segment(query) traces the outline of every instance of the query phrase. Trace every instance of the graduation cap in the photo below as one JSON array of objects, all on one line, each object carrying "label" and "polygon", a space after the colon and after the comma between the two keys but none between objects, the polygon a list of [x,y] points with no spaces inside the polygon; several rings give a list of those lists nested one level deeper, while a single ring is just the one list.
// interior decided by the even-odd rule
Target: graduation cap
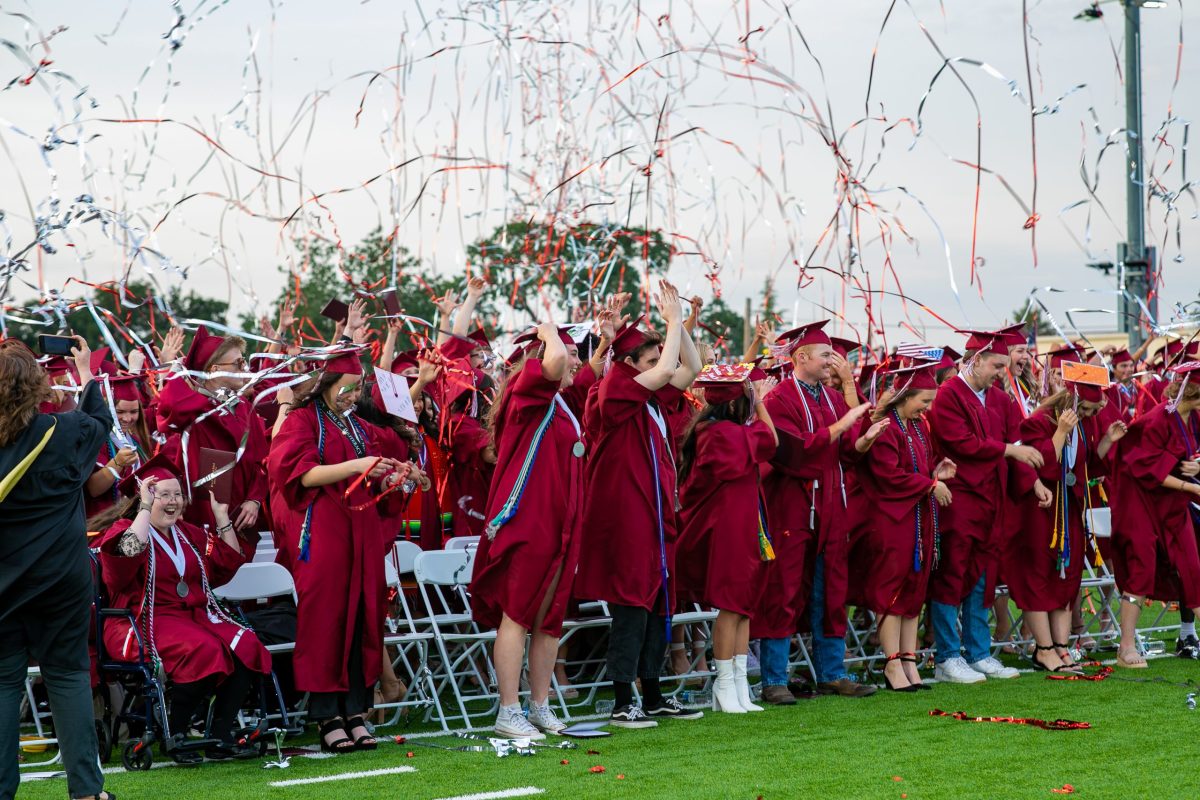
[{"label": "graduation cap", "polygon": [[533,342],[521,345],[518,345],[505,360],[504,364],[506,368],[510,368],[515,365],[518,361],[528,354],[532,353],[536,348],[537,344]]},{"label": "graduation cap", "polygon": [[941,358],[937,365],[939,370],[955,366],[962,358],[962,354],[953,348],[944,345],[942,348],[943,353]]},{"label": "graduation cap", "polygon": [[361,376],[363,372],[359,348],[337,352],[331,358],[324,362],[322,369],[326,373]]},{"label": "graduation cap", "polygon": [[[537,327],[533,327],[517,336],[514,340],[515,344],[536,344],[540,341]],[[561,325],[557,327],[558,337],[563,344],[569,346],[575,346],[576,344],[570,334],[572,326],[567,326]]]},{"label": "graduation cap", "polygon": [[1004,338],[1009,348],[1028,345],[1028,339],[1025,333],[1025,323],[1018,323],[1001,329],[996,332]]},{"label": "graduation cap", "polygon": [[837,337],[830,337],[830,343],[836,353],[845,358],[851,353],[864,347],[859,342]]},{"label": "graduation cap", "polygon": [[777,338],[777,346],[783,346],[787,354],[794,353],[798,348],[808,345],[832,345],[832,341],[823,329],[830,320],[822,320],[803,325],[780,334]]},{"label": "graduation cap", "polygon": [[1185,392],[1191,379],[1196,372],[1200,372],[1200,361],[1187,361],[1171,368],[1174,378],[1180,381],[1180,385],[1178,391],[1173,399],[1168,400],[1167,407],[1169,411],[1175,412],[1179,403],[1184,397]]},{"label": "graduation cap", "polygon": [[1133,361],[1133,358],[1127,348],[1121,348],[1110,355],[1110,360],[1113,365],[1121,363]]},{"label": "graduation cap", "polygon": [[705,366],[698,375],[694,385],[704,390],[706,401],[710,404],[731,402],[745,395],[746,383],[757,368],[751,363],[740,363],[738,364],[715,364]]},{"label": "graduation cap", "polygon": [[391,367],[391,372],[397,374],[401,374],[408,369],[420,369],[419,356],[420,350],[414,349],[395,354]]},{"label": "graduation cap", "polygon": [[636,322],[631,322],[616,333],[611,345],[611,350],[614,355],[624,355],[630,353],[645,343],[649,336],[647,332],[637,326]]},{"label": "graduation cap", "polygon": [[936,390],[938,386],[936,379],[936,374],[939,368],[937,364],[931,363],[925,363],[890,371],[889,374],[894,380],[893,386],[897,392],[902,391]]},{"label": "graduation cap", "polygon": [[93,351],[90,356],[89,363],[93,375],[107,374],[114,375],[119,371],[117,365],[110,360],[111,351],[109,347],[105,346]]},{"label": "graduation cap", "polygon": [[209,333],[206,327],[202,325],[197,329],[189,348],[184,358],[184,365],[187,370],[194,371],[203,371],[206,365],[226,341],[224,337],[214,336]]},{"label": "graduation cap", "polygon": [[48,358],[41,364],[51,378],[57,377],[71,373],[73,370],[73,360],[69,360],[63,356],[55,355]]},{"label": "graduation cap", "polygon": [[489,351],[492,349],[491,344],[486,332],[483,328],[479,328],[468,334],[467,338],[473,341],[478,347]]},{"label": "graduation cap", "polygon": [[1001,331],[985,331],[959,330],[955,332],[969,336],[964,348],[968,351],[974,351],[978,355],[994,354],[1007,356],[1011,335]]},{"label": "graduation cap", "polygon": [[132,497],[138,495],[140,483],[150,478],[154,478],[160,481],[174,479],[183,484],[182,472],[174,462],[164,454],[160,452],[145,462],[133,473],[119,482],[118,489],[122,495]]},{"label": "graduation cap", "polygon": [[1049,359],[1049,365],[1051,369],[1060,369],[1063,361],[1083,363],[1079,348],[1073,344],[1064,344],[1050,351],[1046,354]]},{"label": "graduation cap", "polygon": [[145,393],[140,376],[126,374],[128,375],[114,375],[109,378],[109,384],[112,398],[114,402],[126,401],[145,402]]}]

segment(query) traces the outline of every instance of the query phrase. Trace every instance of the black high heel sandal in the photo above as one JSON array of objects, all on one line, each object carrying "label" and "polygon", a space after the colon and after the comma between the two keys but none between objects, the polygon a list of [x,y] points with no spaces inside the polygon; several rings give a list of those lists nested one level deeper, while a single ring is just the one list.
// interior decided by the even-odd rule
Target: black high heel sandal
[{"label": "black high heel sandal", "polygon": [[[913,693],[919,691],[918,686],[913,684],[903,687],[894,687],[884,671],[883,675],[886,687],[889,691],[898,692]],[[886,662],[890,662],[898,660],[903,661],[902,657],[903,653],[897,653],[887,657]]]},{"label": "black high heel sandal", "polygon": [[319,724],[319,732],[321,751],[335,754],[352,752],[357,748],[353,739],[346,735],[331,742],[327,741],[325,737],[330,734],[340,730],[344,732],[348,724],[340,718],[336,717]]},{"label": "black high heel sandal", "polygon": [[[354,749],[368,751],[377,749],[377,740],[369,733],[354,740]],[[369,731],[367,727],[363,716],[359,715],[346,720],[346,727],[347,733],[351,735],[354,728],[361,727]]]},{"label": "black high heel sandal", "polygon": [[[1073,658],[1068,645],[1056,642],[1052,645],[1060,659],[1064,659],[1063,671],[1067,671],[1079,674],[1084,674],[1082,668]],[[1062,652],[1066,653],[1065,659]]]},{"label": "black high heel sandal", "polygon": [[[903,663],[911,663],[917,666],[920,662],[915,653],[908,652],[898,654],[901,656],[900,661]],[[918,690],[932,690],[932,686],[924,683],[923,680],[909,685],[914,687]]]},{"label": "black high heel sandal", "polygon": [[1069,672],[1073,674],[1083,674],[1076,664],[1069,665],[1065,663],[1053,668],[1048,667],[1039,660],[1037,654],[1040,651],[1057,651],[1057,646],[1053,644],[1049,646],[1035,645],[1035,651],[1031,656],[1031,660],[1035,671],[1045,671],[1057,673]]}]

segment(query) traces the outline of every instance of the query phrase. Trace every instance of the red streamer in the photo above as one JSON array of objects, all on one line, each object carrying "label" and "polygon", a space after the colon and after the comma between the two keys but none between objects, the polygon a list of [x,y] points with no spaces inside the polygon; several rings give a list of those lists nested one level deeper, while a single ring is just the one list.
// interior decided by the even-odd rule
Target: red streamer
[{"label": "red streamer", "polygon": [[929,711],[930,716],[951,717],[957,720],[977,723],[983,722],[1033,726],[1047,730],[1072,730],[1091,729],[1091,724],[1087,722],[1058,719],[1050,721],[1034,718],[1023,718],[1007,716],[989,716],[985,717],[969,715],[965,712],[946,712],[939,709]]}]

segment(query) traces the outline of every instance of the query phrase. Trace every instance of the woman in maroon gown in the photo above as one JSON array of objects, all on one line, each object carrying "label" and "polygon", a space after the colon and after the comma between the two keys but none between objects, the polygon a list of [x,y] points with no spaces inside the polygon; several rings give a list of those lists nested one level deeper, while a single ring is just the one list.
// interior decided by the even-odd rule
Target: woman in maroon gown
[{"label": "woman in maroon gown", "polygon": [[[206,749],[208,759],[255,758],[258,749],[236,743],[233,732],[236,716],[249,687],[252,673],[269,674],[271,658],[252,631],[227,616],[210,591],[228,582],[244,561],[228,515],[228,507],[210,499],[210,510],[218,526],[210,533],[182,520],[185,502],[177,468],[161,455],[150,460],[119,486],[125,495],[139,495],[140,503],[126,501],[99,518],[110,523],[99,543],[101,573],[112,607],[131,609],[149,657],[158,658],[172,683],[168,751],[178,763],[195,764],[202,760],[198,752],[178,749],[202,703],[216,691],[208,737],[220,740],[220,744]],[[104,626],[104,645],[111,658],[134,660],[138,654],[137,637],[126,620],[109,619]]]},{"label": "woman in maroon gown", "polygon": [[953,497],[945,482],[954,477],[956,468],[952,460],[937,461],[925,413],[935,399],[937,364],[893,371],[886,403],[873,411],[863,427],[885,420],[890,421],[856,467],[865,503],[860,515],[867,567],[864,583],[864,599],[868,608],[876,615],[880,642],[887,659],[883,674],[888,690],[911,692],[923,687],[917,664],[919,618],[926,599],[930,574],[936,564],[939,508],[949,505]]},{"label": "woman in maroon gown", "polygon": [[386,549],[394,532],[385,523],[399,512],[405,495],[395,489],[406,480],[407,466],[382,454],[380,431],[351,413],[361,391],[362,369],[356,349],[328,360],[318,380],[307,385],[292,405],[283,409],[287,415],[272,441],[268,470],[285,508],[281,510],[282,534],[293,539],[295,557],[291,567],[298,597],[296,646],[294,660],[296,688],[310,693],[309,716],[318,723],[323,750],[337,753],[377,746],[364,724],[371,688],[381,673],[386,592],[383,568]]},{"label": "woman in maroon gown", "polygon": [[[577,347],[564,330],[545,322],[535,331],[542,348],[541,358],[531,357],[508,378],[491,417],[498,458],[486,509],[487,525],[477,553],[471,585],[473,616],[480,625],[497,630],[494,652],[501,703],[494,729],[503,736],[539,739],[564,728],[548,705],[548,695],[563,622],[578,561],[585,451],[579,422],[589,382],[581,384],[575,380],[581,366]],[[529,719],[522,714],[518,694],[527,634],[532,634],[528,655],[530,695]]]},{"label": "woman in maroon gown", "polygon": [[[763,710],[751,702],[746,674],[751,617],[760,602],[769,562],[775,558],[767,529],[758,468],[772,457],[778,442],[771,419],[762,401],[769,384],[764,380],[756,380],[751,393],[751,366],[745,364],[703,369],[696,384],[704,389],[705,406],[699,411],[682,444],[680,463],[681,530],[676,568],[680,594],[719,610],[713,629],[713,656],[718,674],[713,689],[713,710],[734,713]],[[767,377],[760,370],[753,377]]]},{"label": "woman in maroon gown", "polygon": [[1068,382],[1067,388],[1048,398],[1020,426],[1021,443],[1038,449],[1044,460],[1036,475],[1053,495],[1053,503],[1040,503],[1029,490],[1031,470],[1023,470],[1013,493],[1020,523],[1007,547],[1005,573],[1011,596],[1021,610],[1035,641],[1034,669],[1056,671],[1079,671],[1069,652],[1072,607],[1079,593],[1089,541],[1085,531],[1085,512],[1089,480],[1102,473],[1102,463],[1114,443],[1122,438],[1126,429],[1120,421],[1113,422],[1101,437],[1095,437],[1096,426],[1083,423],[1099,413],[1105,404],[1103,390],[1097,386]]},{"label": "woman in maroon gown", "polygon": [[1200,406],[1200,381],[1196,380],[1200,362],[1188,362],[1173,369],[1174,377],[1165,394],[1169,401],[1143,413],[1131,423],[1118,449],[1115,467],[1120,473],[1111,502],[1113,517],[1112,543],[1117,584],[1121,592],[1121,641],[1117,659],[1118,667],[1146,668],[1146,661],[1137,650],[1137,623],[1145,597],[1179,601],[1200,614],[1200,557],[1192,521],[1200,491],[1200,421],[1196,413]]},{"label": "woman in maroon gown", "polygon": [[157,428],[166,438],[161,451],[181,467],[189,502],[184,514],[188,522],[203,527],[215,528],[207,500],[210,493],[207,485],[193,486],[200,476],[201,448],[241,455],[232,470],[230,504],[235,531],[242,538],[247,558],[251,558],[258,542],[259,515],[268,493],[264,467],[269,449],[263,419],[252,411],[247,398],[233,399],[246,383],[245,379],[220,373],[246,373],[245,343],[240,337],[212,337],[202,325],[197,331],[183,362],[190,375],[169,379],[158,398]]}]

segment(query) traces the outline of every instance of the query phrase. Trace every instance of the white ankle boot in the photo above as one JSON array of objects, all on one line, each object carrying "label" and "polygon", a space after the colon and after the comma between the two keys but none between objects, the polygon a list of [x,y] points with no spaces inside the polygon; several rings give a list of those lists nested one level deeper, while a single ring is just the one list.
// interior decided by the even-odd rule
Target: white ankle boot
[{"label": "white ankle boot", "polygon": [[747,654],[738,654],[733,658],[734,678],[737,695],[740,706],[747,712],[760,711],[765,710],[760,706],[754,704],[751,699],[747,674]]},{"label": "white ankle boot", "polygon": [[730,713],[746,713],[746,709],[742,707],[737,691],[734,675],[734,662],[730,660],[714,660],[717,673],[712,689],[712,710]]}]

